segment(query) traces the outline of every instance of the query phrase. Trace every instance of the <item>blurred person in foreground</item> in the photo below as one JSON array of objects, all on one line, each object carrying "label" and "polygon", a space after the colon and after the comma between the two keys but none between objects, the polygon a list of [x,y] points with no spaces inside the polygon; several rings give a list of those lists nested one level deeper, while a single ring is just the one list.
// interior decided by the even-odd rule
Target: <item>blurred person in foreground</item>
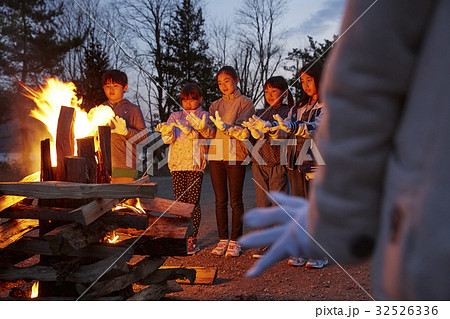
[{"label": "blurred person in foreground", "polygon": [[359,262],[372,256],[372,281],[374,297],[381,300],[450,300],[450,277],[448,273],[450,266],[450,196],[450,170],[447,165],[450,154],[450,108],[448,104],[450,100],[450,1],[389,1],[353,0],[348,2],[341,31],[348,29],[335,46],[326,66],[323,90],[329,111],[318,131],[318,147],[327,165],[318,172],[309,204],[304,199],[278,194],[272,194],[279,207],[252,210],[245,214],[244,221],[251,227],[265,227],[276,224],[273,228],[250,234],[240,239],[241,244],[248,247],[272,246],[247,274],[251,277],[258,275],[277,261],[292,255],[310,255],[321,256],[324,250],[334,262],[343,263]]}]

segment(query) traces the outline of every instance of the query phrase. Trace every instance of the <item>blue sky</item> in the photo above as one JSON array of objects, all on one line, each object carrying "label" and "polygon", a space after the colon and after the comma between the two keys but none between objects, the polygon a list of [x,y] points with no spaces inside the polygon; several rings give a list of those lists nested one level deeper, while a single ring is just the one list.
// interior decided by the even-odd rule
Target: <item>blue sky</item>
[{"label": "blue sky", "polygon": [[[286,39],[286,48],[288,51],[294,48],[303,47],[307,42],[307,35],[311,36],[316,40],[321,42],[325,39],[331,39],[334,34],[338,34],[345,4],[345,0],[287,0],[288,5],[288,9],[283,18],[281,28],[285,30],[283,33]],[[208,17],[222,19],[225,17],[232,17],[233,13],[243,4],[244,0],[205,0],[205,12]]]}]

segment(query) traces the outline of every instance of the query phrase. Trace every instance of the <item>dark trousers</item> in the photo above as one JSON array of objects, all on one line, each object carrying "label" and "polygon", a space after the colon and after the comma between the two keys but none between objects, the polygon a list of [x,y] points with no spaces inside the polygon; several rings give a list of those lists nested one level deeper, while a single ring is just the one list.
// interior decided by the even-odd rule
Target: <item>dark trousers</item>
[{"label": "dark trousers", "polygon": [[260,165],[256,163],[252,163],[252,170],[253,176],[255,183],[255,187],[256,203],[257,207],[269,207],[273,205],[270,199],[267,195],[268,192],[274,191],[286,193],[287,192],[288,180],[286,168],[284,165],[278,165],[273,167],[266,165]]},{"label": "dark trousers", "polygon": [[307,198],[307,182],[304,174],[298,170],[296,169],[292,170],[288,169],[288,176],[290,187],[290,193],[292,196],[296,196],[300,197]]},{"label": "dark trousers", "polygon": [[229,234],[228,229],[228,195],[229,193],[230,204],[232,211],[232,217],[231,240],[237,240],[243,233],[243,219],[244,207],[242,195],[246,169],[246,165],[241,165],[241,162],[234,162],[231,164],[225,161],[210,161],[209,163],[211,179],[215,195],[215,203],[216,217],[219,239],[228,239]]},{"label": "dark trousers", "polygon": [[194,204],[194,211],[192,215],[193,223],[193,237],[197,237],[200,223],[201,219],[200,196],[203,177],[203,172],[199,171],[171,171],[172,180],[174,196],[175,200],[185,203]]}]

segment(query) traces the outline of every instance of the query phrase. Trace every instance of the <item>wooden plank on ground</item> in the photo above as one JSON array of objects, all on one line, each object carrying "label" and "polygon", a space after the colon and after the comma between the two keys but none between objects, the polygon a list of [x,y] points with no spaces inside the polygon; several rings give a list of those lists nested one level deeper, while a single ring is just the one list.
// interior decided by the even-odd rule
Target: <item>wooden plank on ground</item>
[{"label": "wooden plank on ground", "polygon": [[133,184],[88,184],[53,181],[48,181],[44,182],[26,182],[22,183],[0,182],[0,191],[5,195],[24,196],[34,198],[51,199],[64,198],[75,199],[98,198],[116,199],[119,198],[134,198],[138,197],[147,198],[154,198],[157,192],[157,183],[146,183],[137,185]]},{"label": "wooden plank on ground", "polygon": [[[13,196],[5,195],[0,197],[0,212],[9,207],[21,201],[27,197],[21,196]],[[40,180],[40,171],[38,171],[23,178],[20,182],[35,182]]]},{"label": "wooden plank on ground", "polygon": [[39,226],[39,222],[37,220],[19,219],[12,219],[0,225],[0,250],[15,242],[21,238],[27,233],[35,228]]},{"label": "wooden plank on ground", "polygon": [[196,269],[178,268],[172,268],[163,266],[158,269],[145,278],[139,281],[138,284],[143,285],[148,285],[161,283],[170,280],[181,280],[182,282],[186,281],[194,284],[196,276]]},{"label": "wooden plank on ground", "polygon": [[[194,280],[193,284],[209,285],[212,285],[217,275],[217,267],[184,267],[180,269],[196,270],[195,282]],[[178,284],[179,283],[188,284],[192,284],[191,280],[185,279],[177,279]],[[181,268],[179,267],[167,266],[163,266],[159,268],[162,270],[171,269],[179,269]]]}]

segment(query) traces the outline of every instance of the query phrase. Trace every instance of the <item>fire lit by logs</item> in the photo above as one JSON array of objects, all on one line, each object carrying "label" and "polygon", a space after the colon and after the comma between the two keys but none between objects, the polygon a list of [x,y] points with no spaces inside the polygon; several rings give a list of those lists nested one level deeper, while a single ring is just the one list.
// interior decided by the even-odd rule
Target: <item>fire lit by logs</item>
[{"label": "fire lit by logs", "polygon": [[39,295],[39,281],[36,282],[32,285],[31,296],[29,297],[33,299],[38,297]]},{"label": "fire lit by logs", "polygon": [[[38,90],[34,90],[28,87],[24,86],[28,93],[24,95],[35,102],[36,106],[30,113],[30,116],[35,118],[42,122],[46,127],[52,138],[51,149],[52,157],[52,166],[56,165],[56,157],[55,144],[57,132],[58,119],[60,115],[61,106],[68,106],[75,109],[75,122],[74,127],[75,139],[83,138],[89,136],[95,136],[98,126],[107,125],[114,116],[114,112],[109,106],[101,105],[93,108],[87,113],[80,108],[82,100],[77,98],[76,93],[76,86],[72,83],[64,83],[55,78],[49,78],[46,85]],[[99,149],[97,144],[96,149]]]}]

